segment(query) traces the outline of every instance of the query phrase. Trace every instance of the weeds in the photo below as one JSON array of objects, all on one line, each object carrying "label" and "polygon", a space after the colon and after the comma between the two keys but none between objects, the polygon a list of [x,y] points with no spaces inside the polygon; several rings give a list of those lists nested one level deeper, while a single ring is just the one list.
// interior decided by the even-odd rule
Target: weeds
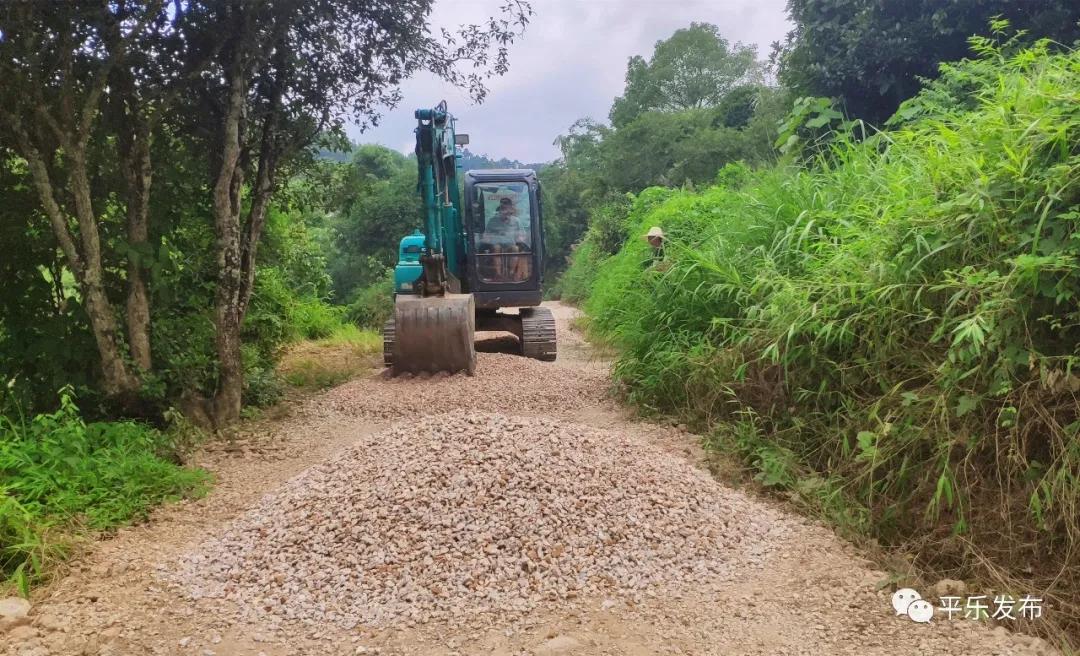
[{"label": "weeds", "polygon": [[337,327],[328,337],[319,340],[299,343],[288,350],[279,365],[279,373],[293,387],[309,391],[319,390],[334,386],[371,369],[375,363],[374,356],[382,351],[382,335],[374,331],[361,329],[351,323]]},{"label": "weeds", "polygon": [[30,420],[0,418],[0,527],[0,574],[25,595],[32,583],[46,576],[52,564],[64,557],[74,539],[85,530],[103,530],[145,517],[152,507],[166,501],[203,493],[208,477],[201,471],[183,468],[172,461],[176,449],[166,435],[136,422],[85,423],[78,412],[70,387],[60,391],[60,408],[52,413],[37,415]]}]

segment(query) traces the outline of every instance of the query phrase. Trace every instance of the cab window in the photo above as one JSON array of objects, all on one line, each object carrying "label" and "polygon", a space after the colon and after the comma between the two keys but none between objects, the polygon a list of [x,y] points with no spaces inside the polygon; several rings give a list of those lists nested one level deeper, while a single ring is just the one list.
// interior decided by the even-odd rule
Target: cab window
[{"label": "cab window", "polygon": [[474,206],[478,220],[474,227],[477,257],[477,269],[482,282],[523,282],[531,276],[532,256],[531,203],[528,184],[521,182],[504,182],[500,183],[479,183],[474,186]]}]

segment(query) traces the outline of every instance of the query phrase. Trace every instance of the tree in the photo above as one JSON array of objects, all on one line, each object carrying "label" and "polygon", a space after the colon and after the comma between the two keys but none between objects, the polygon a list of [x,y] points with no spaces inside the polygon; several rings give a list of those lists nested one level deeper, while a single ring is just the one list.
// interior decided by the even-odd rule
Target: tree
[{"label": "tree", "polygon": [[336,297],[339,302],[350,302],[357,290],[377,282],[396,261],[398,245],[402,237],[421,226],[420,196],[416,193],[416,161],[388,148],[376,145],[364,145],[356,149],[346,175],[348,190],[341,205],[334,208],[333,229],[333,256],[330,266]]},{"label": "tree", "polygon": [[[6,3],[0,15],[0,145],[9,145],[25,163],[68,269],[74,275],[99,353],[102,389],[112,398],[134,398],[152,361],[140,345],[148,344],[149,312],[141,312],[148,294],[142,272],[154,173],[162,164],[151,159],[152,142],[165,136],[201,158],[203,170],[185,172],[203,185],[215,232],[216,279],[214,321],[218,376],[209,409],[219,425],[239,417],[242,386],[241,329],[254,286],[257,252],[269,208],[282,178],[304,161],[317,136],[340,131],[347,119],[363,124],[377,120],[379,109],[399,101],[398,83],[422,69],[468,89],[478,102],[486,94],[485,79],[507,71],[509,45],[532,13],[526,2],[509,0],[500,17],[433,36],[429,21],[433,0],[215,0],[128,2],[110,3]],[[128,332],[119,332],[119,309],[106,292],[106,277],[121,276],[128,286]],[[102,239],[103,227],[119,212],[128,219],[125,239]],[[110,271],[104,263],[115,255],[102,249],[122,250],[129,262],[126,272]]]},{"label": "tree", "polygon": [[841,97],[849,115],[878,125],[885,121],[903,101],[918,92],[921,78],[935,78],[940,62],[960,60],[968,55],[968,37],[989,32],[989,21],[997,15],[1009,20],[1015,29],[1027,30],[1027,39],[1047,37],[1068,45],[1080,37],[1080,6],[1073,0],[966,0],[962,2],[942,2],[938,0],[788,0],[788,10],[795,27],[783,45],[774,44],[774,60],[778,62],[780,82],[802,95]]},{"label": "tree", "polygon": [[646,111],[677,111],[715,106],[735,87],[761,81],[761,69],[757,62],[755,46],[738,43],[732,45],[720,35],[718,27],[707,23],[691,23],[690,27],[678,30],[670,38],[656,42],[652,59],[647,61],[641,56],[632,56],[628,62],[624,95],[615,100],[609,116],[612,126],[621,127]]},{"label": "tree", "polygon": [[253,287],[257,247],[280,168],[326,130],[340,130],[347,117],[364,122],[375,120],[379,107],[399,101],[398,83],[418,70],[427,70],[451,82],[468,88],[478,102],[486,95],[485,76],[507,71],[508,48],[517,28],[526,24],[529,6],[518,1],[505,5],[506,18],[492,18],[486,26],[466,25],[458,35],[431,36],[428,21],[433,0],[413,0],[373,3],[366,0],[266,1],[235,0],[227,3],[208,2],[195,20],[211,38],[210,44],[222,43],[211,69],[219,74],[199,77],[191,97],[196,99],[195,116],[210,116],[212,130],[205,141],[214,179],[212,197],[219,270],[215,308],[215,320],[219,381],[213,401],[213,415],[220,424],[239,418],[243,377],[240,332]]},{"label": "tree", "polygon": [[[0,19],[0,139],[25,161],[41,208],[47,217],[66,264],[78,285],[83,307],[98,350],[102,387],[108,395],[130,405],[141,386],[141,374],[151,366],[148,293],[140,259],[146,242],[151,165],[149,160],[150,136],[183,71],[164,68],[177,43],[176,25],[165,10],[165,0],[155,2],[90,5],[83,3],[8,3]],[[127,225],[127,260],[126,347],[114,302],[107,296],[101,227],[119,197]],[[119,162],[123,182],[104,176],[97,168],[105,161]]]}]

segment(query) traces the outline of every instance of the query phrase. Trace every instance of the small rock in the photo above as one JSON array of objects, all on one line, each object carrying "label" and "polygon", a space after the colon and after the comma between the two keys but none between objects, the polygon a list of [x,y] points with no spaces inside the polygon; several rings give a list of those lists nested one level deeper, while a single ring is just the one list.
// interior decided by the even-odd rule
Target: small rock
[{"label": "small rock", "polygon": [[99,563],[91,568],[91,573],[95,576],[103,578],[109,577],[112,573],[112,566],[108,563]]},{"label": "small rock", "polygon": [[27,616],[31,608],[31,604],[25,599],[17,597],[0,598],[0,618],[19,618]]},{"label": "small rock", "polygon": [[31,626],[23,625],[14,628],[7,633],[7,639],[16,642],[30,640],[39,636],[39,631]]},{"label": "small rock", "polygon": [[42,629],[49,631],[66,631],[67,627],[67,623],[55,614],[49,613],[38,616],[34,621],[36,625]]},{"label": "small rock", "polygon": [[967,589],[966,585],[963,581],[948,579],[942,579],[933,586],[933,590],[938,599],[945,597],[964,597],[967,593]]},{"label": "small rock", "polygon": [[533,650],[536,656],[549,656],[567,653],[578,648],[582,645],[579,641],[572,637],[564,635],[559,635],[546,641]]}]

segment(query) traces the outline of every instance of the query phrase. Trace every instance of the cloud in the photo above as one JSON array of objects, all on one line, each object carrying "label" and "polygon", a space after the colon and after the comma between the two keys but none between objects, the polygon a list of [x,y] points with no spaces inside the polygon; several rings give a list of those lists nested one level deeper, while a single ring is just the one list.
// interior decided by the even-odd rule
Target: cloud
[{"label": "cloud", "polygon": [[[403,83],[403,103],[385,112],[380,125],[363,133],[353,127],[349,135],[354,141],[379,143],[406,151],[411,150],[414,108],[432,106],[445,98],[457,120],[458,130],[470,134],[470,150],[496,157],[507,157],[527,162],[547,161],[559,156],[553,140],[582,116],[605,121],[613,99],[622,93],[627,60],[634,55],[650,56],[655,43],[694,21],[716,23],[727,40],[756,44],[761,55],[767,55],[771,42],[781,39],[790,29],[784,9],[787,0],[533,0],[534,16],[525,33],[512,48],[509,74],[490,81],[488,97],[482,105],[474,105],[464,91],[455,88],[428,74],[420,75]],[[433,26],[453,28],[460,24],[479,22],[499,9],[500,0],[440,0],[432,15]]]}]

